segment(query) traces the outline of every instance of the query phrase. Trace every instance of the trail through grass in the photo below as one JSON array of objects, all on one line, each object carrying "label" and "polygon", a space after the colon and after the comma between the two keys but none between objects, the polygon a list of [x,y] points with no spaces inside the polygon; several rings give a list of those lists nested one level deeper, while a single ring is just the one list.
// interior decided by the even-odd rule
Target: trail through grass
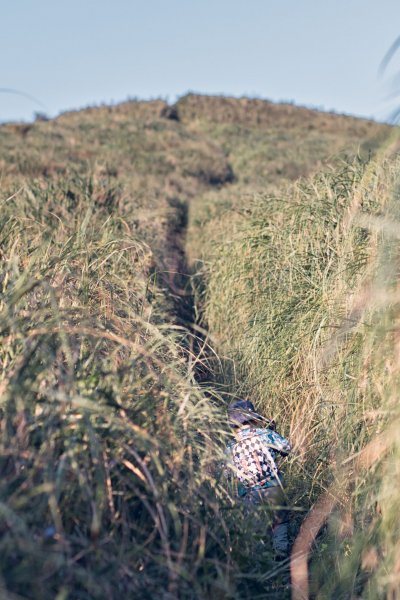
[{"label": "trail through grass", "polygon": [[[389,482],[398,465],[383,461],[349,474],[348,486],[341,483],[349,457],[355,457],[384,430],[393,457],[398,444],[387,425],[397,419],[396,389],[397,375],[397,211],[397,161],[367,162],[368,155],[389,132],[373,123],[252,101],[187,96],[178,102],[172,119],[164,102],[135,102],[62,115],[54,121],[4,125],[0,129],[0,259],[2,264],[0,306],[0,591],[11,599],[87,600],[109,598],[288,598],[288,564],[275,565],[267,532],[271,517],[265,509],[265,530],[256,532],[220,471],[227,437],[226,404],[234,395],[248,394],[267,415],[279,418],[280,429],[296,443],[295,458],[286,466],[290,500],[295,508],[291,534],[294,539],[307,508],[327,491],[340,497],[311,561],[311,589],[322,597],[367,593],[372,597],[397,587],[396,499]],[[299,183],[293,181],[322,167],[325,172]],[[359,159],[337,157],[343,147],[352,157],[362,145]],[[335,569],[325,570],[327,556],[335,555]]]}]

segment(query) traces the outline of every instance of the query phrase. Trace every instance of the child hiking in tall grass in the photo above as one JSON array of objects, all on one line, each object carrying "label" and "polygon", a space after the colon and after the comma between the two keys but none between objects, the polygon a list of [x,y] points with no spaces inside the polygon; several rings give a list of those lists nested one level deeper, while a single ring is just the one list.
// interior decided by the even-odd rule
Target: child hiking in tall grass
[{"label": "child hiking in tall grass", "polygon": [[238,400],[231,404],[228,409],[229,422],[233,429],[235,438],[226,447],[226,470],[236,478],[238,483],[238,494],[249,510],[249,517],[256,519],[255,514],[259,506],[266,503],[273,509],[272,537],[273,545],[277,559],[285,558],[288,554],[288,531],[289,515],[286,505],[283,487],[283,479],[276,462],[277,454],[285,456],[292,450],[289,441],[275,431],[275,423],[264,418],[256,412],[253,404],[248,400]]}]

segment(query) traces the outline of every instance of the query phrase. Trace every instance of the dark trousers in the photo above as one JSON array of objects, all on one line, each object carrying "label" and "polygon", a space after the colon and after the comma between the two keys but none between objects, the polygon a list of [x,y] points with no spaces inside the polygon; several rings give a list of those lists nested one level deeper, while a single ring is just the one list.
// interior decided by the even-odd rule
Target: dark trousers
[{"label": "dark trousers", "polygon": [[269,505],[273,511],[272,536],[273,546],[277,555],[287,555],[289,550],[288,537],[289,514],[282,486],[278,485],[259,489],[248,490],[243,498],[243,502],[251,509],[265,503]]}]

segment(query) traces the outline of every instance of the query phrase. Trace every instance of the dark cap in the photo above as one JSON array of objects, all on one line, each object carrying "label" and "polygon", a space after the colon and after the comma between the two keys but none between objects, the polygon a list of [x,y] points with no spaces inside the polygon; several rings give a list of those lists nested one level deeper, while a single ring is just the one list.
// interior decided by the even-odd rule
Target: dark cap
[{"label": "dark cap", "polygon": [[255,411],[255,408],[252,402],[248,400],[237,400],[232,403],[228,408],[228,415],[230,423],[234,426],[242,425],[253,420],[264,421],[264,418]]}]

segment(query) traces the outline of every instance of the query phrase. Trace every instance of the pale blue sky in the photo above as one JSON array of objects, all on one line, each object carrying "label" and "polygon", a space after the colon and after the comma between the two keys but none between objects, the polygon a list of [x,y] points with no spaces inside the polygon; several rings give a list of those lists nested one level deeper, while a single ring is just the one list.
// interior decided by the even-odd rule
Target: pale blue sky
[{"label": "pale blue sky", "polygon": [[[378,66],[389,46],[400,33],[400,0],[191,0],[2,0],[0,44],[0,88],[20,90],[40,100],[44,108],[25,97],[20,97],[4,92],[0,93],[0,120],[30,119],[35,110],[44,111],[53,116],[63,110],[104,102],[121,101],[129,96],[142,98],[163,97],[171,101],[190,90],[210,94],[243,95],[263,97],[277,101],[284,100],[341,112],[384,119],[391,111],[384,97],[390,92],[389,74],[382,80],[377,77]],[[393,74],[400,65],[400,52],[391,65]]]}]

